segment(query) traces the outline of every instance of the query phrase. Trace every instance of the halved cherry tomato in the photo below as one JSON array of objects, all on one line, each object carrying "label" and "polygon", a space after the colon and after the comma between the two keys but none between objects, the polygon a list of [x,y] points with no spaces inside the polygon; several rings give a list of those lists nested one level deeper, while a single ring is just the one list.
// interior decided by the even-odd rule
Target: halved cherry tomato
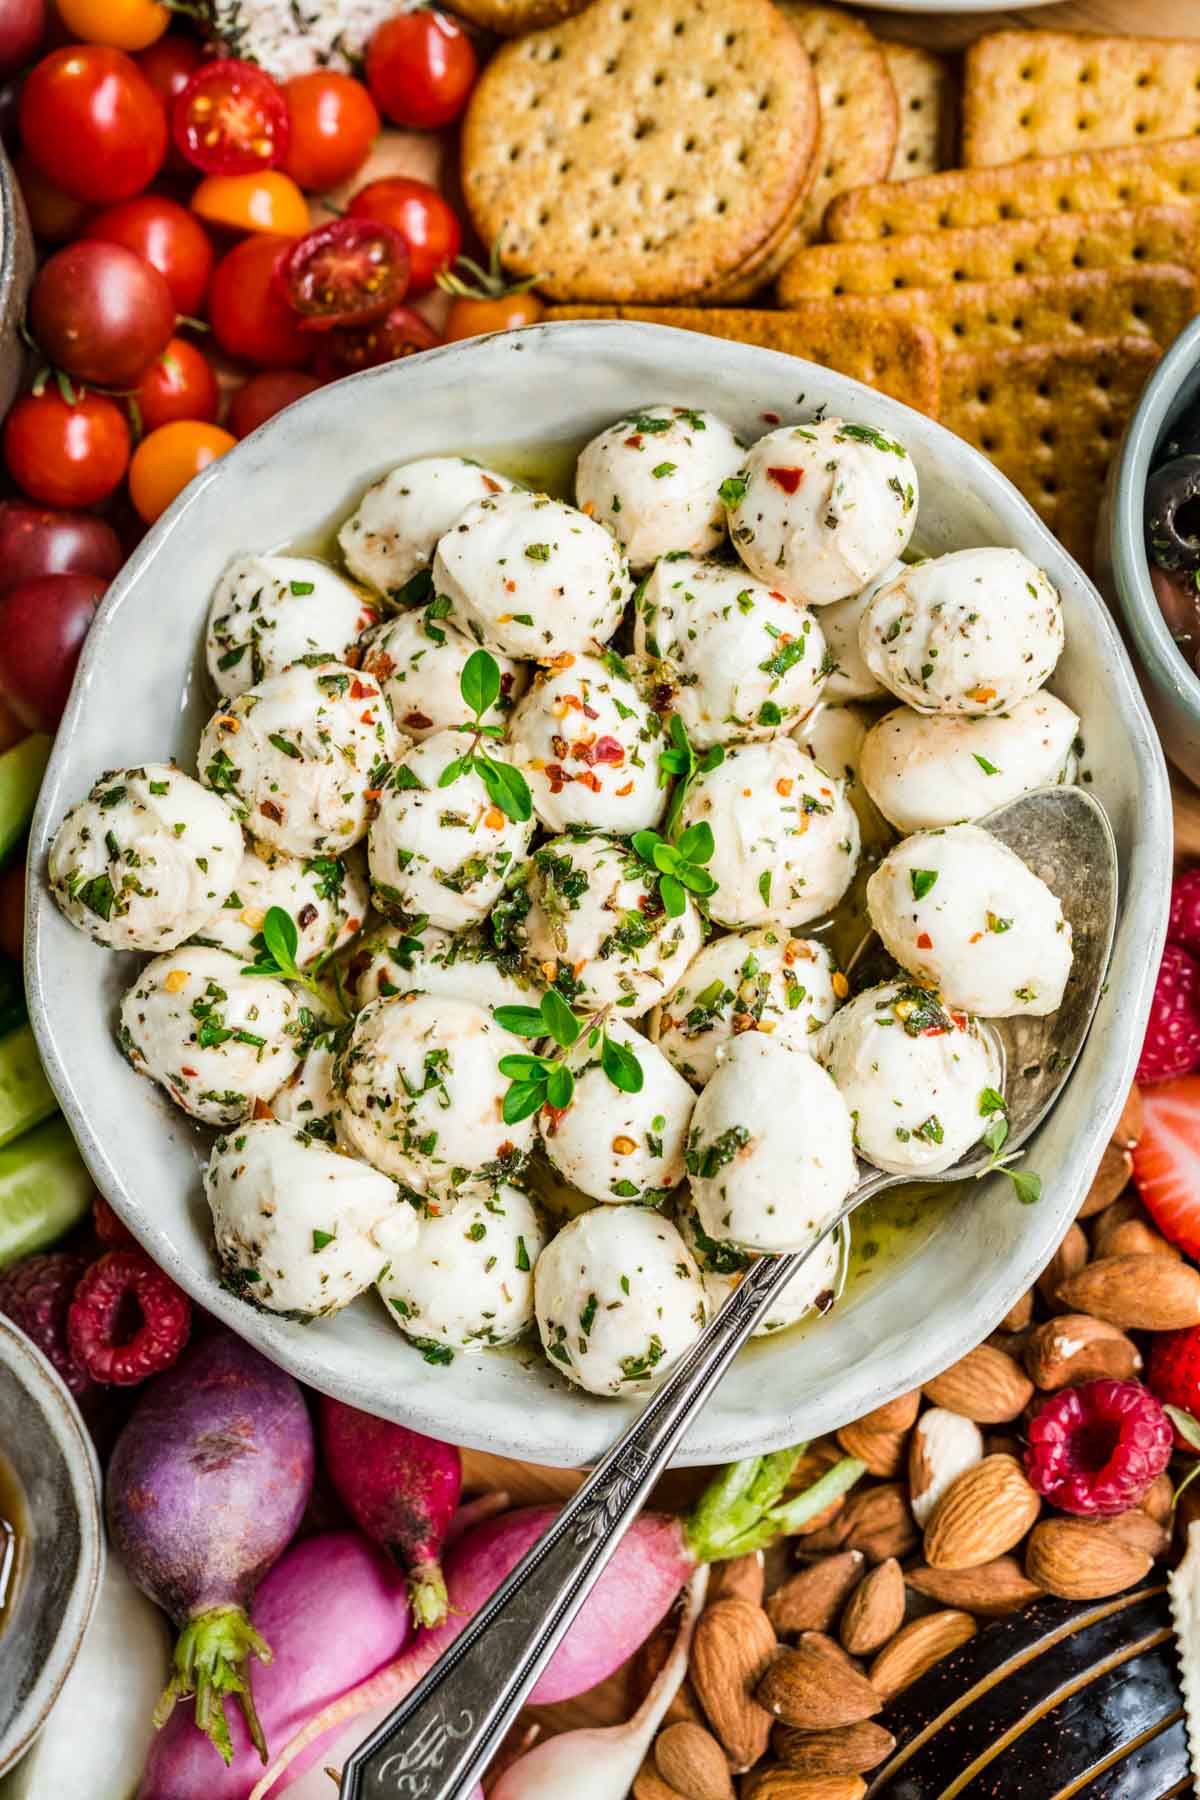
[{"label": "halved cherry tomato", "polygon": [[377,366],[435,346],[442,341],[438,333],[420,313],[403,304],[393,308],[383,319],[363,328],[334,330],[322,339],[316,362],[317,372],[329,381],[361,370]]},{"label": "halved cherry tomato", "polygon": [[351,177],[363,164],[381,127],[380,115],[366,86],[350,76],[330,70],[318,70],[288,80],[283,89],[290,119],[290,144],[283,164],[288,174],[305,190],[324,192]]},{"label": "halved cherry tomato", "polygon": [[188,162],[205,172],[226,175],[252,173],[281,164],[287,150],[290,130],[287,107],[281,87],[255,64],[230,58],[201,64],[173,104],[171,119],[174,142]]},{"label": "halved cherry tomato", "polygon": [[142,376],[134,395],[144,429],[149,432],[163,425],[180,420],[215,422],[219,408],[219,391],[215,375],[207,359],[199,349],[187,339],[174,337]]},{"label": "halved cherry tomato", "polygon": [[351,216],[375,220],[399,231],[408,245],[410,260],[409,295],[416,295],[433,289],[438,272],[452,265],[460,253],[462,235],[459,220],[450,205],[436,188],[414,177],[384,177],[363,187],[351,198],[346,212]]},{"label": "halved cherry tomato", "polygon": [[123,245],[151,264],[165,279],[178,312],[195,317],[202,308],[215,257],[208,235],[186,207],[160,194],[146,194],[102,210],[87,222],[81,236]]},{"label": "halved cherry tomato", "polygon": [[379,26],[368,44],[366,60],[367,83],[380,109],[394,124],[427,130],[448,125],[459,116],[478,74],[478,63],[471,41],[456,20],[431,8],[399,13]]},{"label": "halved cherry tomato", "polygon": [[42,243],[64,244],[78,234],[89,214],[87,203],[78,200],[50,181],[41,171],[24,150],[14,159],[19,184],[35,237]]},{"label": "halved cherry tomato", "polygon": [[245,437],[278,412],[322,385],[319,377],[297,370],[281,370],[261,373],[250,378],[233,396],[228,413],[228,427],[238,439]]},{"label": "halved cherry tomato", "polygon": [[191,196],[191,208],[209,223],[238,232],[265,232],[288,237],[300,236],[309,229],[309,206],[295,181],[281,171],[267,170],[256,174],[226,176],[210,175],[203,178]]},{"label": "halved cherry tomato", "polygon": [[69,35],[85,42],[106,45],[128,52],[140,51],[153,44],[165,34],[171,21],[170,10],[156,0],[56,0],[58,14]]},{"label": "halved cherry tomato", "polygon": [[313,348],[311,335],[302,330],[296,316],[276,288],[274,279],[276,267],[290,248],[292,240],[257,233],[241,241],[216,265],[209,291],[208,316],[216,342],[227,352],[263,368],[294,368],[308,360]]},{"label": "halved cherry tomato", "polygon": [[409,257],[406,242],[396,230],[369,220],[345,217],[325,223],[298,240],[280,261],[276,274],[276,286],[306,330],[327,330],[334,327],[363,325],[382,317],[404,297],[408,285]]},{"label": "halved cherry tomato", "polygon": [[167,147],[166,121],[161,101],[137,63],[122,51],[99,45],[73,45],[56,50],[34,66],[23,87],[19,111],[21,138],[33,161],[52,182],[76,199],[104,205],[131,197],[147,186],[161,167]]},{"label": "halved cherry tomato", "polygon": [[525,290],[494,298],[465,296],[454,299],[443,329],[443,337],[447,343],[472,336],[511,329],[536,322],[544,310],[543,303],[535,293]]},{"label": "halved cherry tomato", "polygon": [[146,523],[153,523],[166,509],[194,476],[233,447],[237,440],[228,432],[212,424],[195,421],[178,421],[163,425],[143,439],[135,451],[129,467],[129,491],[135,510]]},{"label": "halved cherry tomato", "polygon": [[92,505],[108,497],[121,481],[130,457],[130,435],[124,412],[112,398],[85,390],[72,405],[52,385],[39,394],[25,394],[16,401],[5,419],[3,444],[5,460],[13,478],[26,494],[49,505],[72,507]]}]

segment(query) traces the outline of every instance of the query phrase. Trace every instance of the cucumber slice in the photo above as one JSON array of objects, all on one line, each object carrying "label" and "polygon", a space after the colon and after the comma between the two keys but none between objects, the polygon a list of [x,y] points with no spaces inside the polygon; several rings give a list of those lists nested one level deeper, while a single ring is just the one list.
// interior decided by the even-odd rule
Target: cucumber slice
[{"label": "cucumber slice", "polygon": [[8,1144],[50,1116],[57,1109],[57,1102],[41,1066],[31,1027],[27,1024],[0,1039],[0,1147]]},{"label": "cucumber slice", "polygon": [[88,1210],[94,1186],[62,1116],[49,1120],[0,1151],[0,1267],[50,1245],[79,1222]]},{"label": "cucumber slice", "polygon": [[51,749],[51,738],[43,734],[31,734],[0,755],[0,863],[6,858],[27,833]]}]

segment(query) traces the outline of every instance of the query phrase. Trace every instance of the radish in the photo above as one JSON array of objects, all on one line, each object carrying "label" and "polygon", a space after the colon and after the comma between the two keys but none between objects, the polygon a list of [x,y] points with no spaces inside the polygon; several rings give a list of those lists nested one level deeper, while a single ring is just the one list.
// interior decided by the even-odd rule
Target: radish
[{"label": "radish", "polygon": [[409,1592],[416,1623],[435,1627],[445,1620],[447,1608],[446,1591],[439,1556],[458,1503],[462,1477],[459,1449],[323,1396],[319,1403],[320,1438],[324,1464],[339,1495],[355,1523],[409,1572]]},{"label": "radish", "polygon": [[227,1763],[233,1752],[223,1696],[236,1695],[262,1761],[267,1755],[244,1665],[251,1653],[268,1662],[271,1648],[251,1624],[246,1609],[261,1578],[283,1553],[300,1522],[312,1487],[315,1443],[300,1385],[235,1336],[220,1331],[194,1344],[177,1363],[148,1387],[114,1446],[106,1480],[109,1538],[135,1583],[181,1627],[174,1651],[174,1671],[154,1714],[159,1726],[169,1717],[177,1698],[196,1692],[195,1719]]}]

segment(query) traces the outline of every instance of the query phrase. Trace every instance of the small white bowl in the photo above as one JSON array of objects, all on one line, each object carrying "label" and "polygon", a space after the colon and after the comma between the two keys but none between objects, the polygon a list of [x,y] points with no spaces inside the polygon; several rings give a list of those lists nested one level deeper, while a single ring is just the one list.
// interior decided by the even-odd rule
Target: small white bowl
[{"label": "small white bowl", "polygon": [[369,1298],[329,1321],[301,1327],[256,1311],[219,1287],[199,1173],[209,1140],[119,1056],[111,1036],[120,996],[135,974],[135,960],[103,951],[63,920],[45,887],[45,853],[60,818],[102,770],[174,754],[188,767],[210,705],[198,652],[208,598],[225,561],[239,550],[267,551],[345,517],[368,482],[392,465],[433,452],[464,451],[484,457],[577,446],[624,411],[656,400],[715,409],[746,438],[821,410],[874,424],[908,445],[921,477],[920,547],[933,553],[988,543],[1016,545],[1047,570],[1064,598],[1068,646],[1053,685],[1083,716],[1093,791],[1105,806],[1119,845],[1122,895],[1109,985],[1077,1071],[1027,1157],[1045,1181],[1043,1200],[1024,1208],[1001,1177],[977,1185],[920,1247],[890,1263],[885,1279],[863,1279],[816,1330],[760,1342],[743,1355],[683,1445],[680,1462],[714,1463],[825,1433],[942,1370],[990,1331],[1047,1262],[1088,1187],[1132,1079],[1166,924],[1172,829],[1165,764],[1122,645],[1095,590],[1014,489],[985,459],[934,422],[845,377],[774,352],[653,325],[572,321],[447,346],[322,389],[275,418],[191,484],[111,585],[91,632],[40,799],[32,834],[27,971],[35,1029],[48,1072],[99,1186],[153,1256],[202,1304],[302,1380],[358,1406],[459,1443],[552,1465],[591,1462],[629,1420],[633,1404],[598,1400],[567,1386],[535,1349],[456,1357],[451,1367],[428,1367]]}]

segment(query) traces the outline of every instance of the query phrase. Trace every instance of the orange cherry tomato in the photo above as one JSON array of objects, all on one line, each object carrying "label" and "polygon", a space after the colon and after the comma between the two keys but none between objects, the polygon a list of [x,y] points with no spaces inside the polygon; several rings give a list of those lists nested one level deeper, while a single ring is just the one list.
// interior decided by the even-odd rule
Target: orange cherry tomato
[{"label": "orange cherry tomato", "polygon": [[35,237],[42,243],[63,244],[79,234],[90,214],[88,204],[78,200],[51,182],[22,150],[17,156],[15,166],[21,192]]},{"label": "orange cherry tomato", "polygon": [[290,79],[283,87],[291,125],[290,141],[282,166],[304,190],[324,192],[352,176],[362,165],[382,127],[379,112],[365,85],[350,76],[329,70],[319,70]]},{"label": "orange cherry tomato", "polygon": [[308,204],[295,181],[281,171],[269,170],[260,173],[230,176],[210,175],[201,180],[191,197],[192,210],[209,223],[237,232],[263,232],[289,237],[302,236],[310,227]]},{"label": "orange cherry tomato", "polygon": [[442,331],[444,341],[450,342],[478,335],[511,329],[537,322],[544,309],[542,300],[529,289],[493,298],[463,296],[454,299]]},{"label": "orange cherry tomato", "polygon": [[144,430],[150,432],[168,423],[181,420],[215,422],[219,408],[219,391],[215,375],[207,359],[195,345],[185,338],[173,337],[142,377],[134,394]]},{"label": "orange cherry tomato", "polygon": [[57,12],[69,35],[81,41],[103,45],[129,52],[136,52],[147,48],[164,35],[171,21],[171,12],[156,0],[57,0]]},{"label": "orange cherry tomato", "polygon": [[176,421],[161,426],[144,438],[135,451],[129,467],[129,491],[135,510],[147,524],[153,523],[170,505],[192,478],[234,446],[236,439],[229,433],[210,423],[198,421]]}]

